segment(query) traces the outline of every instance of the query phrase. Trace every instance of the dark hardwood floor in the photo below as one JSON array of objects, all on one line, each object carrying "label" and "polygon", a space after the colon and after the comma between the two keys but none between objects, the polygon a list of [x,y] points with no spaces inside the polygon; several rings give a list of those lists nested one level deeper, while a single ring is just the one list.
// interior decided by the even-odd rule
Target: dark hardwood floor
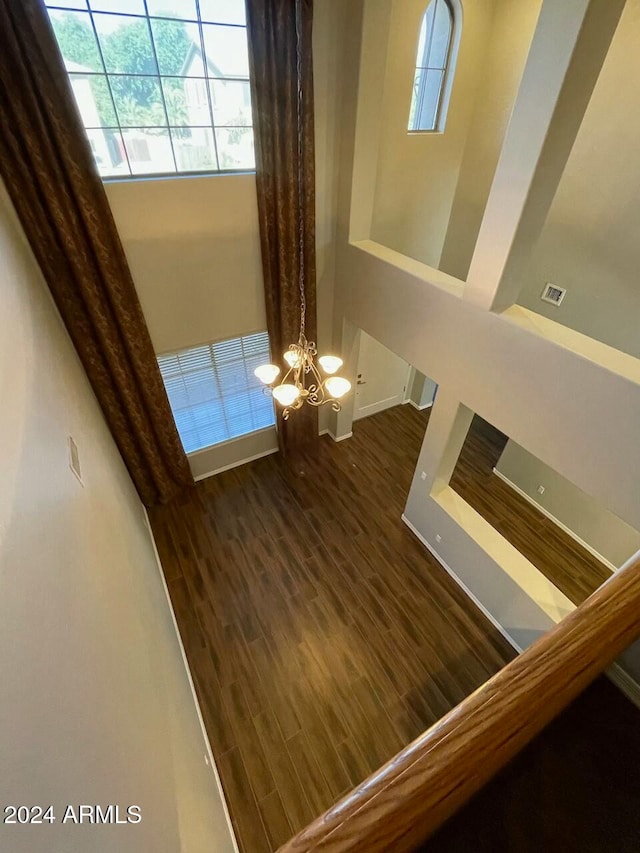
[{"label": "dark hardwood floor", "polygon": [[473,420],[450,484],[452,488],[514,546],[575,604],[580,604],[611,575],[610,570],[577,542],[494,474],[493,470],[508,439],[491,425],[476,415]]},{"label": "dark hardwood floor", "polygon": [[337,444],[325,436],[312,454],[287,462],[277,454],[201,482],[184,500],[152,511],[153,528],[207,728],[241,847],[247,853],[274,850],[512,659],[514,651],[400,521],[427,420],[425,414],[403,405],[357,423],[351,440]]},{"label": "dark hardwood floor", "polygon": [[[151,512],[153,528],[208,731],[239,842],[244,853],[273,850],[379,766],[509,661],[515,653],[400,520],[429,415],[402,405],[356,423],[352,439],[338,444],[324,436],[312,453],[286,462],[278,454],[208,479],[181,500]],[[605,568],[490,472],[506,439],[476,417],[451,485],[574,601],[581,601],[609,574]],[[450,826],[428,850],[534,850],[535,846],[465,846]],[[478,807],[470,825],[481,827],[482,807]],[[509,798],[504,808],[521,809]]]}]

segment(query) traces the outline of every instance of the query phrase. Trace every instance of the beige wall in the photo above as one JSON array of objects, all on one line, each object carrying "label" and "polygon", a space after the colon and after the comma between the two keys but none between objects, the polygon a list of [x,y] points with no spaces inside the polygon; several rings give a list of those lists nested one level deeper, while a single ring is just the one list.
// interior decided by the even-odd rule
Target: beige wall
[{"label": "beige wall", "polygon": [[467,137],[439,268],[465,281],[510,115],[517,92],[542,0],[495,0],[490,30],[478,71],[480,76],[473,112]]},{"label": "beige wall", "polygon": [[[638,167],[638,152],[640,148],[640,113],[637,108],[635,85],[640,73],[640,59],[637,48],[640,41],[640,0],[628,0],[541,235],[527,265],[524,285],[519,304],[640,358],[640,289],[638,282],[640,251],[636,225],[640,218],[640,171]],[[561,306],[556,307],[541,301],[540,296],[548,280],[568,290]]]},{"label": "beige wall", "polygon": [[[2,647],[0,719],[0,803],[53,805],[58,821],[53,826],[0,826],[0,848],[15,853],[66,853],[71,849],[119,853],[234,850],[216,780],[204,757],[207,749],[142,508],[79,363],[2,189],[0,197],[0,445],[2,452],[0,487],[0,643]],[[66,804],[141,805],[143,822],[136,826],[77,826],[59,823]],[[77,440],[84,477],[83,487],[67,467],[67,435]]]},{"label": "beige wall", "polygon": [[380,142],[371,231],[372,239],[397,251],[434,266],[439,264],[455,193],[463,152],[480,79],[486,57],[494,0],[480,0],[464,4],[462,31],[448,113],[444,132],[409,134],[407,128],[420,24],[427,0],[387,0],[390,10],[386,67],[383,90],[377,98],[380,115]]},{"label": "beige wall", "polygon": [[266,328],[254,175],[213,176],[122,181],[107,183],[107,193],[131,269],[156,351],[161,353],[261,330]]},{"label": "beige wall", "polygon": [[[496,466],[496,471],[523,492],[531,500],[567,528],[614,567],[618,568],[640,549],[640,533],[609,511],[598,502],[511,440],[507,444]],[[543,495],[538,492],[539,485],[544,487]]]}]

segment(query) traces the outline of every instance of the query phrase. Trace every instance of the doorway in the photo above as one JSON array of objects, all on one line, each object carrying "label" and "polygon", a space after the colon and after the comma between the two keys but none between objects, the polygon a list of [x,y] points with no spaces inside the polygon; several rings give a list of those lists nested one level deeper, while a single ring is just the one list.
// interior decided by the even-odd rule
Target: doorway
[{"label": "doorway", "polygon": [[357,380],[354,404],[354,420],[358,420],[407,401],[409,385],[412,370],[409,364],[365,332],[361,330],[359,352],[357,366]]}]

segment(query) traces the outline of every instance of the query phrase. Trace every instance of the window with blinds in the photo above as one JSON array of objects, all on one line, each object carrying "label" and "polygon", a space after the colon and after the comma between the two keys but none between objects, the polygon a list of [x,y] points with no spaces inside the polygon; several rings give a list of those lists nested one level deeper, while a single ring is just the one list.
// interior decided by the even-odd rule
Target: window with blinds
[{"label": "window with blinds", "polygon": [[178,430],[186,452],[190,453],[273,425],[275,421],[274,408],[271,396],[265,394],[263,385],[254,375],[254,370],[258,365],[270,362],[269,339],[266,331],[159,356],[158,361]]}]

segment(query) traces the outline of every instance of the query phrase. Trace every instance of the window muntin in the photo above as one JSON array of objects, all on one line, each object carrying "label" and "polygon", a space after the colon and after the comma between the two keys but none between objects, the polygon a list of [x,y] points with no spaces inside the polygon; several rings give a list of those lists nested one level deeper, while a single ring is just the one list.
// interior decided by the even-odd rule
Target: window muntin
[{"label": "window muntin", "polygon": [[269,340],[267,331],[209,344],[159,356],[158,362],[178,431],[186,453],[190,453],[274,425],[275,416],[272,398],[264,393],[264,386],[254,375],[255,367],[270,361]]},{"label": "window muntin", "polygon": [[424,14],[420,31],[408,128],[410,132],[443,130],[444,121],[443,98],[448,76],[453,73],[451,58],[451,51],[454,22],[452,9],[447,0],[431,0]]},{"label": "window muntin", "polygon": [[46,0],[47,9],[65,62],[71,85],[100,174],[105,178],[137,176],[253,170],[255,166],[244,0]]}]

